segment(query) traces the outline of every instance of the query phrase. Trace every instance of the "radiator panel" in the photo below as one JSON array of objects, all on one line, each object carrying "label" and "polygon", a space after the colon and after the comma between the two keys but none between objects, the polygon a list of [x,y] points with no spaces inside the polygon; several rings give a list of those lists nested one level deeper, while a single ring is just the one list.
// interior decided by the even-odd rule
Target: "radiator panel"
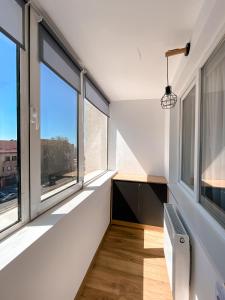
[{"label": "radiator panel", "polygon": [[174,300],[189,300],[190,263],[190,246],[189,237],[177,213],[175,205],[171,204],[164,204],[164,250],[170,284]]}]

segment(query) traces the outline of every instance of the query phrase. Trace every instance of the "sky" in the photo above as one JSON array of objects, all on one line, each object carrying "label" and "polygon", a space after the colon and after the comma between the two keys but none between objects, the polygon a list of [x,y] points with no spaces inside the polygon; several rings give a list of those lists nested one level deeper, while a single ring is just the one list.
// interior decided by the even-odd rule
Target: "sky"
[{"label": "sky", "polygon": [[[68,138],[69,142],[77,145],[77,92],[69,85],[46,66],[41,63],[40,67],[40,130],[41,138],[46,139],[54,138],[59,136]],[[0,140],[6,140],[17,139],[17,107],[16,84],[16,45],[10,39],[0,32]]]},{"label": "sky", "polygon": [[17,139],[17,110],[16,87],[16,47],[14,43],[3,34],[0,31],[0,140],[4,140]]},{"label": "sky", "polygon": [[53,137],[67,137],[72,144],[77,144],[77,117],[76,119],[77,111],[77,92],[69,85],[57,75],[46,66],[42,62],[40,66],[41,70],[41,100],[40,104],[41,134],[41,138],[47,138],[49,139]]}]

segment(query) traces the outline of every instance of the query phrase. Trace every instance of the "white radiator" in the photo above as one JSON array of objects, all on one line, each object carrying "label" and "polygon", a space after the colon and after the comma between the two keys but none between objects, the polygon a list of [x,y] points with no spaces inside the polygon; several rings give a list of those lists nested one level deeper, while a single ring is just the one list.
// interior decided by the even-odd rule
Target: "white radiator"
[{"label": "white radiator", "polygon": [[164,250],[166,261],[170,284],[174,300],[189,300],[189,291],[190,269],[190,250],[189,237],[176,211],[176,206],[172,204],[164,204]]}]

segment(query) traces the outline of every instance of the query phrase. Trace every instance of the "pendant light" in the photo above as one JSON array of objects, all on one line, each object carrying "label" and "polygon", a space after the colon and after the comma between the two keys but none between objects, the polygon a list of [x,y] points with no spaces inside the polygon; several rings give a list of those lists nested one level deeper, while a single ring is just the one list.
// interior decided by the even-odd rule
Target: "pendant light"
[{"label": "pendant light", "polygon": [[161,99],[161,107],[164,109],[169,109],[173,108],[176,104],[177,100],[177,95],[172,92],[172,88],[169,84],[168,75],[168,55],[167,58],[167,86],[165,88],[165,93]]},{"label": "pendant light", "polygon": [[164,109],[170,109],[174,107],[175,107],[177,100],[177,96],[176,94],[172,92],[172,86],[169,85],[168,59],[169,56],[177,55],[182,53],[186,56],[188,56],[190,51],[190,43],[187,43],[186,47],[185,48],[169,50],[165,54],[167,61],[167,85],[165,88],[165,92],[162,98],[161,99],[161,107]]}]

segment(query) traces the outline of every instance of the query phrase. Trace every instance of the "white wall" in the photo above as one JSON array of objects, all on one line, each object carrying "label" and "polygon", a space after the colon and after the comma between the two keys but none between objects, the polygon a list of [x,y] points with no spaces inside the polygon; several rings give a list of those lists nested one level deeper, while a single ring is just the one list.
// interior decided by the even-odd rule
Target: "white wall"
[{"label": "white wall", "polygon": [[[178,181],[179,159],[179,104],[175,109],[170,111],[169,121],[170,127],[169,133],[169,138],[166,143],[166,148],[169,149],[169,162],[168,173],[170,185],[170,202],[175,202],[177,205],[191,236],[192,251],[191,253],[192,271],[191,281],[190,300],[211,300],[216,299],[216,285],[218,281],[222,285],[225,281],[225,261],[224,257],[225,249],[225,231],[208,213],[196,200],[194,196],[187,192]],[[181,65],[173,84],[175,90],[181,97],[183,92],[188,86],[193,79],[198,78],[198,74],[197,70],[203,65],[209,56],[225,33],[225,20],[224,16],[225,8],[225,1],[209,0],[205,0],[199,20],[196,25],[191,42],[192,42],[190,56],[187,58],[184,57]]]},{"label": "white wall", "polygon": [[119,101],[111,102],[110,107],[110,113],[109,136],[110,141],[109,146],[109,166],[112,170],[116,168],[119,172],[131,174],[138,174],[165,175],[164,154],[164,142],[165,120],[165,111],[161,108],[159,100],[133,100],[129,101]]},{"label": "white wall", "polygon": [[[73,300],[98,246],[109,224],[110,218],[110,197],[111,179],[108,179],[103,185],[97,188],[94,186],[86,189],[86,193],[91,194],[69,213],[64,216],[60,216],[60,207],[58,214],[54,213],[49,216],[43,224],[43,220],[45,220],[45,215],[41,216],[42,224],[37,220],[29,226],[36,226],[36,231],[41,226],[51,226],[57,219],[61,219],[40,238],[0,272],[0,300],[7,300]],[[68,210],[70,204],[68,201],[64,210]]]}]

